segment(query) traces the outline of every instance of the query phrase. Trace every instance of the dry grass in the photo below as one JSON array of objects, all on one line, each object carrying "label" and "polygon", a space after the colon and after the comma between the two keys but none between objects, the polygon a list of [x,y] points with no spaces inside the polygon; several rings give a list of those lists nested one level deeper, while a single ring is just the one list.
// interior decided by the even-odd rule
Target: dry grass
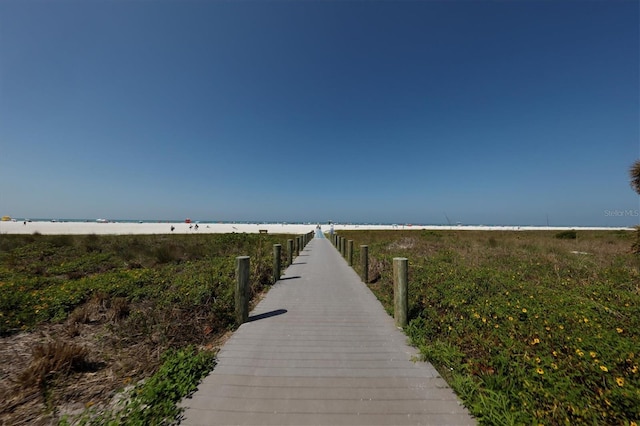
[{"label": "dry grass", "polygon": [[37,344],[32,349],[32,358],[30,364],[22,373],[18,375],[18,382],[21,387],[26,388],[35,386],[44,391],[49,381],[59,377],[64,377],[73,372],[79,372],[89,370],[92,364],[88,359],[89,353],[87,349],[71,342],[60,340]]}]

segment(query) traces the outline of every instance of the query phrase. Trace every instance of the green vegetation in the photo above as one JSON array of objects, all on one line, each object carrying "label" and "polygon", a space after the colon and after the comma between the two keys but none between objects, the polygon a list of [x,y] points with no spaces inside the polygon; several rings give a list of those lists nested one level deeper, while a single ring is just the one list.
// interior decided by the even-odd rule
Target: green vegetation
[{"label": "green vegetation", "polygon": [[362,244],[368,244],[370,256],[369,284],[388,311],[392,311],[392,257],[407,257],[410,262],[410,322],[406,330],[412,341],[450,383],[481,424],[496,425],[567,424],[589,424],[634,425],[640,418],[640,258],[628,251],[634,232],[578,232],[576,239],[559,239],[550,232],[397,231],[377,232],[356,231],[339,233],[354,242],[356,249]]},{"label": "green vegetation", "polygon": [[[0,410],[0,423],[26,419],[55,421],[66,413],[65,404],[75,401],[92,408],[91,422],[139,424],[158,424],[176,416],[175,402],[187,393],[212,366],[212,350],[217,339],[236,326],[234,317],[235,256],[251,256],[251,298],[266,290],[272,278],[272,244],[286,244],[287,235],[230,234],[198,235],[71,236],[15,235],[0,235],[0,326],[1,350],[0,399],[7,402]],[[120,414],[109,407],[109,393],[146,379]]]}]

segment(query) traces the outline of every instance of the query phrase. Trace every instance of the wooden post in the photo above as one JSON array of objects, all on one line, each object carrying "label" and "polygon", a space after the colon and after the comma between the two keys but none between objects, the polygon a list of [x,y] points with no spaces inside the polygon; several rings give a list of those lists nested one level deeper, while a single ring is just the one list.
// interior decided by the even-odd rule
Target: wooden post
[{"label": "wooden post", "polygon": [[287,251],[288,249],[287,256],[287,264],[290,266],[292,264],[293,256],[293,252],[294,246],[293,248],[294,243],[293,239],[288,239],[287,244]]},{"label": "wooden post", "polygon": [[348,240],[347,249],[347,258],[349,266],[352,266],[353,264],[353,240]]},{"label": "wooden post", "polygon": [[395,325],[398,327],[404,327],[407,325],[408,307],[408,258],[393,258],[393,265],[394,289],[394,313]]},{"label": "wooden post", "polygon": [[368,266],[369,262],[368,257],[368,246],[366,245],[361,245],[360,248],[360,257],[362,273],[362,279],[365,284],[368,283]]},{"label": "wooden post", "polygon": [[273,247],[273,283],[275,283],[280,279],[281,273],[281,244],[274,244]]},{"label": "wooden post", "polygon": [[250,256],[240,256],[236,258],[236,280],[235,303],[235,313],[238,326],[248,321],[249,302],[249,280],[250,260]]}]

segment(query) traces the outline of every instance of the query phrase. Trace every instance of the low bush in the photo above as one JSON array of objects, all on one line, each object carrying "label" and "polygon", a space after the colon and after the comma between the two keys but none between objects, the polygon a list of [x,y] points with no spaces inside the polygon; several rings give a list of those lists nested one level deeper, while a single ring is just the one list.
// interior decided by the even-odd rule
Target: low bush
[{"label": "low bush", "polygon": [[575,230],[564,230],[566,231],[561,231],[555,234],[555,238],[560,239],[575,239],[577,238],[577,234]]}]

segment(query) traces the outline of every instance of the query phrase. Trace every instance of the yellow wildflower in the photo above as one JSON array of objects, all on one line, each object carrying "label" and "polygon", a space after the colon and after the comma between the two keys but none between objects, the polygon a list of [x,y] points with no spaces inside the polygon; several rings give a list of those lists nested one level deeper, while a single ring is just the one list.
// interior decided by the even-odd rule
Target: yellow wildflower
[{"label": "yellow wildflower", "polygon": [[590,351],[590,355],[593,359],[594,358],[598,355],[593,351]]},{"label": "yellow wildflower", "polygon": [[531,342],[530,344],[533,346],[534,345],[536,345],[540,343],[540,342],[539,338],[534,338]]},{"label": "yellow wildflower", "polygon": [[526,308],[522,308],[522,312],[525,313],[527,312],[527,309]]},{"label": "yellow wildflower", "polygon": [[616,331],[619,333],[623,333],[624,330],[622,328],[618,327],[617,326]]},{"label": "yellow wildflower", "polygon": [[624,378],[620,377],[618,377],[616,378],[616,382],[620,387],[624,386]]},{"label": "yellow wildflower", "polygon": [[542,375],[544,374],[544,370],[541,368],[537,368],[537,370],[536,370],[538,374]]},{"label": "yellow wildflower", "polygon": [[600,368],[602,371],[607,372],[608,372],[608,368],[606,366],[602,365],[601,364]]},{"label": "yellow wildflower", "polygon": [[584,354],[584,352],[579,349],[575,349],[577,350],[575,351],[578,356],[582,357]]}]

